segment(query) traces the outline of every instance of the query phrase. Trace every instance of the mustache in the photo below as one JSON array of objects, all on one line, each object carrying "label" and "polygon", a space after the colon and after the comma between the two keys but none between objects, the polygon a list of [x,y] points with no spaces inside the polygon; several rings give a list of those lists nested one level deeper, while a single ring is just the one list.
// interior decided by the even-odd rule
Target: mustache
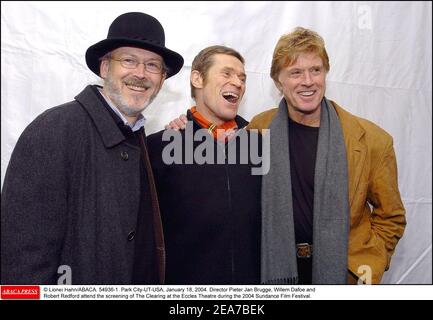
[{"label": "mustache", "polygon": [[152,87],[152,82],[148,80],[143,79],[131,78],[132,79],[127,79],[125,82],[126,85],[130,85],[134,86],[141,87],[148,89]]}]

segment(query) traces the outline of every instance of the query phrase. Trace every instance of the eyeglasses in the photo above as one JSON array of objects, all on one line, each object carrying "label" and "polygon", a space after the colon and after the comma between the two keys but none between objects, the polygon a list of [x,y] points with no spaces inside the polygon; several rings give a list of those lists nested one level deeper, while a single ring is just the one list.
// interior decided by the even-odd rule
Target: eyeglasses
[{"label": "eyeglasses", "polygon": [[129,69],[133,69],[137,68],[139,64],[143,64],[145,66],[145,70],[151,73],[158,74],[165,72],[165,69],[162,63],[156,61],[140,62],[133,58],[125,58],[117,59],[110,57],[111,60],[119,61],[121,65],[125,68]]}]

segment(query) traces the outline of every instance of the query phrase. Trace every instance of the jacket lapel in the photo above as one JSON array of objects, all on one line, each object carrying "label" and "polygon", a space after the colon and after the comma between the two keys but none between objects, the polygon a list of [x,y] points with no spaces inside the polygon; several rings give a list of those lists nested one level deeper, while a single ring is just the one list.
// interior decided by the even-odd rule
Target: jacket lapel
[{"label": "jacket lapel", "polygon": [[104,144],[106,148],[110,148],[120,143],[125,140],[125,137],[117,126],[106,108],[95,90],[98,90],[89,85],[81,92],[75,98],[82,106],[88,113],[90,117],[93,121],[98,131],[102,138]]},{"label": "jacket lapel", "polygon": [[364,168],[367,151],[367,147],[361,140],[365,133],[365,131],[359,124],[355,117],[337,105],[335,102],[331,101],[336,110],[340,120],[344,136],[348,165],[349,187],[349,205],[351,206],[359,185],[360,179]]}]

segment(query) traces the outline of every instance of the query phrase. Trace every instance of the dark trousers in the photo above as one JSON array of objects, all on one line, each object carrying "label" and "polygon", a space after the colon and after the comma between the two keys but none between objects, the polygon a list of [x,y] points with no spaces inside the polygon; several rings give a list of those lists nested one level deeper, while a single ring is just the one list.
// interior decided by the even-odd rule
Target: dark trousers
[{"label": "dark trousers", "polygon": [[312,283],[312,257],[308,258],[297,258],[298,274],[299,279],[298,284],[303,285],[311,285]]}]

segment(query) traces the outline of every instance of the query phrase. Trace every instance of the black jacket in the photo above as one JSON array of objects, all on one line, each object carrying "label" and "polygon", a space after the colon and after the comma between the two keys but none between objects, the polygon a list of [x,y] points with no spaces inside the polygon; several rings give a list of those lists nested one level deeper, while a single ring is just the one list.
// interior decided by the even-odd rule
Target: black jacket
[{"label": "black jacket", "polygon": [[[237,159],[236,164],[228,164],[221,151],[223,164],[165,164],[162,159],[163,149],[171,143],[170,141],[162,142],[163,131],[148,136],[148,146],[157,187],[162,218],[166,248],[166,284],[258,284],[260,277],[260,244],[261,208],[260,204],[261,176],[251,174],[252,163],[240,164],[240,136],[232,140],[230,144],[236,143]],[[217,149],[227,149],[227,145],[220,144],[209,138],[214,149],[213,159],[217,162]],[[185,161],[185,136],[189,134],[184,129],[180,133],[182,141],[182,157]],[[236,120],[239,127],[243,127],[248,123],[238,116]],[[252,135],[242,128],[243,135],[250,141]],[[193,133],[202,128],[197,123],[193,122]],[[201,141],[195,141],[192,148],[197,151]],[[256,136],[260,148],[261,144],[260,136]],[[192,121],[192,116],[188,112],[188,118]]]},{"label": "black jacket", "polygon": [[[12,154],[6,174],[1,197],[1,284],[56,284],[61,276],[69,276],[65,271],[70,267],[72,284],[134,284],[133,273],[136,251],[135,243],[148,233],[137,229],[138,213],[152,220],[151,204],[148,196],[140,203],[141,189],[147,196],[149,191],[140,174],[141,152],[140,147],[129,142],[112,118],[96,88],[88,85],[73,101],[46,111],[32,122],[21,135]],[[164,252],[162,234],[160,239],[155,239],[154,250],[158,250],[157,257],[143,255],[146,260],[156,262],[160,277],[164,274]],[[163,229],[158,219],[151,225]]]}]

